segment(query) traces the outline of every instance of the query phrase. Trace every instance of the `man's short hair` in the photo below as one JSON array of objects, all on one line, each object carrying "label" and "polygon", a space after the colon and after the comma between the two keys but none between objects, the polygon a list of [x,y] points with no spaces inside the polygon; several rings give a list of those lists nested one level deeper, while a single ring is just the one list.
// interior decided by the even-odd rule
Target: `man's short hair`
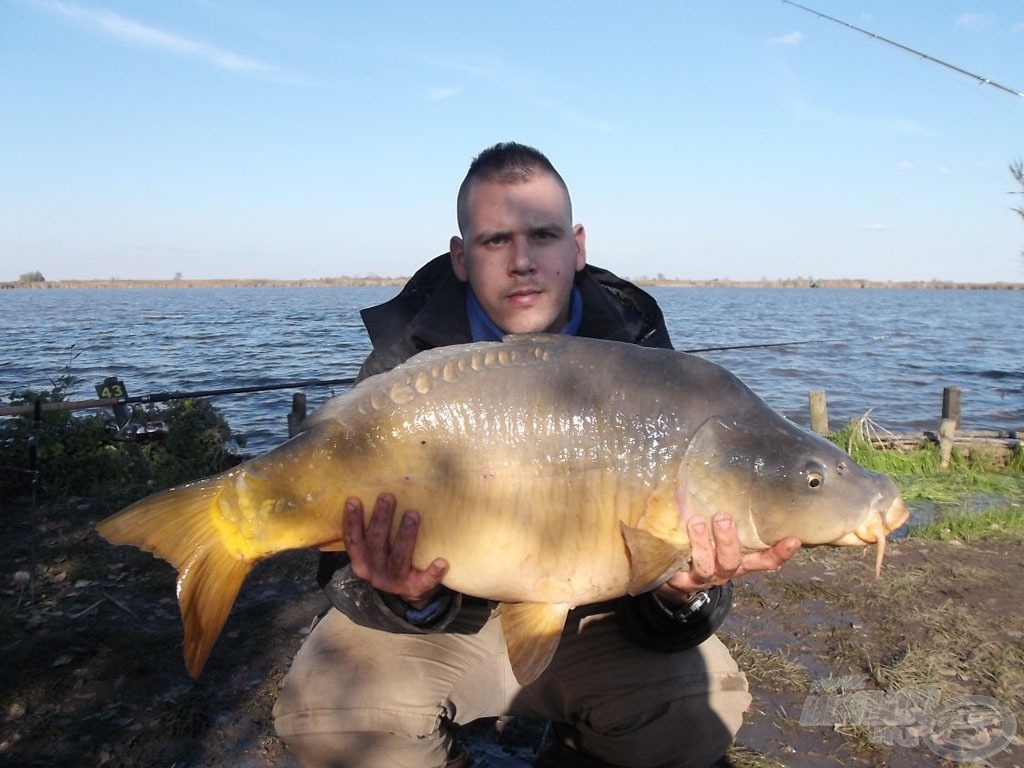
[{"label": "man's short hair", "polygon": [[484,150],[473,160],[459,189],[457,200],[457,213],[460,230],[464,232],[464,204],[470,185],[476,181],[491,181],[506,184],[524,183],[536,172],[548,173],[555,178],[564,191],[569,205],[571,218],[571,202],[567,185],[564,180],[546,156],[535,148],[514,142],[501,142]]}]

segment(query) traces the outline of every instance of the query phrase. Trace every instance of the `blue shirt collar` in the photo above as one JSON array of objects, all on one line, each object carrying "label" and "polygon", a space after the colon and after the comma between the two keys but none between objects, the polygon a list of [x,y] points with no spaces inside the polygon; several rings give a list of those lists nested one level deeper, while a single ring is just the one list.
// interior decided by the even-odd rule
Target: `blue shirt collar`
[{"label": "blue shirt collar", "polygon": [[[471,288],[467,284],[466,293],[466,308],[469,321],[470,330],[473,341],[499,341],[507,334],[499,328],[487,314],[475,296]],[[560,333],[567,335],[577,335],[582,322],[583,306],[582,296],[577,286],[574,285],[571,292],[569,321]]]}]

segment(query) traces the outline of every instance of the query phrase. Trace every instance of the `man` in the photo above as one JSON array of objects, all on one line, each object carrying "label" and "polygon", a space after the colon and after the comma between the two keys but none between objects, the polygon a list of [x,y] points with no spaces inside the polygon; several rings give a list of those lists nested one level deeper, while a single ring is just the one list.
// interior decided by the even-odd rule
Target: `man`
[{"label": "man", "polygon": [[[483,717],[512,714],[552,720],[557,739],[536,765],[677,768],[707,764],[725,753],[750,701],[745,679],[714,633],[731,606],[731,579],[748,571],[776,568],[799,548],[798,540],[785,540],[766,552],[742,555],[729,517],[718,516],[709,528],[700,517],[687,522],[693,545],[692,564],[651,593],[573,610],[552,663],[534,683],[521,687],[512,674],[498,621],[484,601],[456,594],[441,585],[448,564],[440,558],[421,571],[410,566],[419,520],[417,511],[405,511],[395,542],[388,540],[397,500],[382,493],[365,528],[361,499],[347,499],[343,524],[344,556],[323,556],[320,580],[333,604],[302,647],[284,683],[275,710],[277,731],[308,768],[437,768],[470,765],[454,737],[455,725]],[[473,341],[498,340],[506,333],[549,332],[574,334],[667,348],[671,346],[660,308],[649,294],[605,271],[586,265],[584,227],[573,224],[570,196],[561,176],[540,152],[518,144],[498,144],[476,157],[457,195],[459,236],[451,238],[449,253],[426,264],[393,300],[362,313],[374,350],[362,367],[361,378],[387,370],[423,349]]]}]

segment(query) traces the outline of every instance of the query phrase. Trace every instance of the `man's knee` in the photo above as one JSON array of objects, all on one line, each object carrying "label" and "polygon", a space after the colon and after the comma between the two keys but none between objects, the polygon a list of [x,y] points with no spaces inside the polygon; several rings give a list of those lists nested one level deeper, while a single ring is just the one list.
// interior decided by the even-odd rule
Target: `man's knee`
[{"label": "man's knee", "polygon": [[579,711],[579,720],[573,724],[579,751],[602,758],[609,765],[633,768],[682,768],[711,764],[726,753],[742,723],[743,716],[751,701],[746,678],[717,638],[711,638],[693,653],[681,656],[647,659],[651,664],[635,687]]},{"label": "man's knee", "polygon": [[382,694],[377,702],[370,703],[356,693],[358,685],[348,698],[330,683],[330,676],[307,675],[301,667],[295,668],[286,676],[273,710],[275,728],[279,736],[296,754],[307,768],[323,766],[414,766],[418,768],[436,768],[444,765],[452,740],[444,727],[444,712],[439,708],[430,708],[421,703],[404,709],[394,700]]},{"label": "man's knee", "polygon": [[363,630],[352,626],[339,614],[329,611],[301,648],[283,682],[273,711],[275,728],[279,736],[307,768],[326,766],[408,766],[416,768],[438,768],[445,765],[450,738],[441,730],[445,713],[438,696],[429,690],[420,690],[418,696],[411,693],[409,677],[374,656],[358,636]]},{"label": "man's knee", "polygon": [[745,687],[741,690],[718,694],[714,703],[705,698],[697,700],[683,698],[666,702],[661,706],[645,712],[638,712],[635,720],[618,722],[614,728],[582,734],[580,749],[598,756],[611,765],[633,768],[688,768],[712,764],[727,752],[742,722],[743,713],[749,705],[750,698]]}]

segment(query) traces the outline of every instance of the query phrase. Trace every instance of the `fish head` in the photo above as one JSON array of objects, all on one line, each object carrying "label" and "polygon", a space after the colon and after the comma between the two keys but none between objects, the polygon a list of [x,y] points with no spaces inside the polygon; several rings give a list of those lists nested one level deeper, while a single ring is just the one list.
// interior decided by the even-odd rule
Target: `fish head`
[{"label": "fish head", "polygon": [[696,514],[709,518],[719,510],[732,516],[742,548],[749,551],[762,550],[787,537],[797,537],[806,545],[863,546],[876,543],[879,548],[877,567],[880,571],[886,536],[904,524],[909,514],[896,484],[890,477],[861,468],[848,454],[829,441],[794,424],[768,409],[737,419],[713,417],[704,422],[690,440],[678,476],[677,495],[683,518]]}]

